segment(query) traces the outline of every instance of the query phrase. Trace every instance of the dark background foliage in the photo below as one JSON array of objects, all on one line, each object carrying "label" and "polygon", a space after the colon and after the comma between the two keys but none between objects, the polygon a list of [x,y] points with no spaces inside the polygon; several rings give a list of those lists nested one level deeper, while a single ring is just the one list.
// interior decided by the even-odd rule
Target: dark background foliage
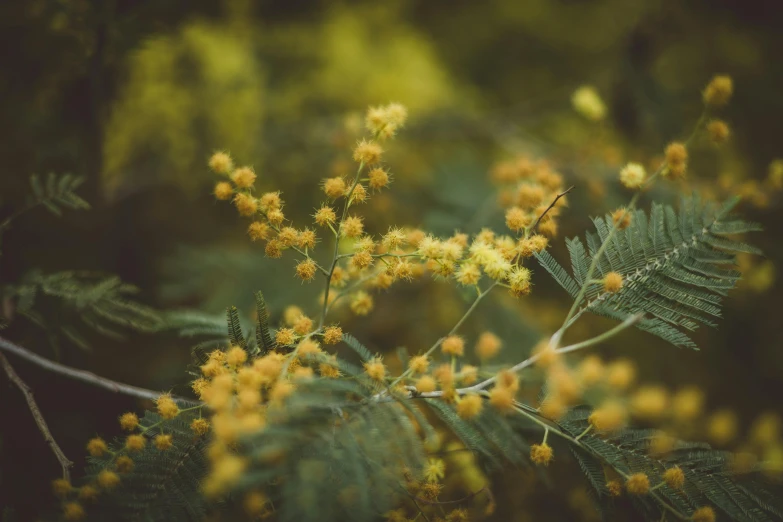
[{"label": "dark background foliage", "polygon": [[[411,106],[411,123],[388,157],[397,179],[391,197],[373,201],[383,211],[367,215],[370,227],[421,223],[436,231],[477,230],[480,216],[499,226],[501,214],[483,211],[482,202],[492,194],[485,175],[493,162],[523,152],[550,159],[576,187],[563,227],[567,237],[583,232],[591,216],[619,205],[625,196],[610,183],[620,162],[652,156],[668,141],[685,133],[700,111],[699,91],[715,72],[733,76],[737,93],[725,116],[735,131],[730,149],[720,154],[723,166],[706,156],[693,176],[708,188],[723,174],[740,183],[764,180],[770,161],[781,156],[783,68],[779,67],[783,8],[778,2],[560,1],[413,2],[246,1],[12,0],[0,4],[0,220],[13,213],[27,196],[32,173],[73,172],[87,179],[79,193],[95,207],[87,212],[68,212],[59,220],[40,208],[19,220],[4,234],[0,284],[16,283],[31,268],[46,272],[81,269],[117,274],[142,289],[138,299],[159,309],[194,308],[217,314],[233,303],[250,316],[255,288],[266,292],[274,321],[287,303],[312,303],[317,291],[293,281],[291,260],[270,263],[247,238],[231,207],[214,203],[204,160],[214,148],[229,147],[241,162],[256,165],[263,187],[283,190],[289,214],[305,217],[317,203],[316,180],[344,168],[351,141],[344,115],[393,98]],[[730,407],[746,422],[762,411],[779,409],[783,357],[778,347],[778,281],[760,291],[745,286],[731,297],[720,330],[699,333],[700,352],[680,351],[647,338],[638,342],[628,333],[602,349],[602,354],[627,355],[639,361],[643,378],[678,386],[693,382],[707,391],[711,407]],[[87,333],[93,349],[86,353],[19,318],[1,334],[47,357],[122,381],[155,389],[185,391],[189,344],[171,333],[131,333],[122,341]],[[48,481],[60,472],[17,391],[0,378],[0,505],[13,509],[19,520],[31,520],[50,497]],[[140,407],[135,401],[102,392],[12,360],[31,388],[64,451],[83,468],[84,442],[96,433],[114,435],[119,412]],[[402,344],[415,350],[439,336],[458,315],[463,302],[451,289],[419,283],[378,299],[371,321],[343,320],[369,346],[384,352]],[[506,355],[512,360],[563,311],[564,296],[538,273],[535,295],[494,328],[521,345]],[[766,208],[746,204],[742,210],[767,229],[754,240],[779,267],[781,205],[773,193]],[[594,84],[609,105],[609,120],[595,130],[570,110],[570,93],[582,84]],[[476,320],[475,331],[493,324],[494,307]],[[590,180],[606,184],[605,198],[591,197]],[[526,509],[511,502],[514,492],[498,491],[520,515]],[[551,520],[567,515],[543,512]]]}]

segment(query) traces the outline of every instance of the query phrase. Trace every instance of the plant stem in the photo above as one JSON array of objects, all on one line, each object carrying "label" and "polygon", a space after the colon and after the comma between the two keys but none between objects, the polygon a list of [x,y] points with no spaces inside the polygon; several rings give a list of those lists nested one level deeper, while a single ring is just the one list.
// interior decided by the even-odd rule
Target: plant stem
[{"label": "plant stem", "polygon": [[[493,282],[483,293],[478,286],[476,287],[478,294],[476,298],[469,308],[445,337],[439,339],[424,353],[424,357],[428,357],[439,347],[446,337],[456,334],[456,332],[477,307],[481,300],[494,288],[498,286],[498,282]],[[412,373],[410,368],[408,368],[391,383],[390,388],[394,388],[395,385]]]},{"label": "plant stem", "polygon": [[326,284],[322,312],[318,329],[322,328],[325,322],[328,309],[328,302],[332,276],[339,260],[339,252],[340,236],[343,223],[345,220],[351,201],[351,197],[355,189],[359,182],[361,172],[364,167],[364,162],[360,162],[352,185],[349,191],[345,196],[345,202],[340,220],[335,231],[335,244],[331,266],[326,277]]}]

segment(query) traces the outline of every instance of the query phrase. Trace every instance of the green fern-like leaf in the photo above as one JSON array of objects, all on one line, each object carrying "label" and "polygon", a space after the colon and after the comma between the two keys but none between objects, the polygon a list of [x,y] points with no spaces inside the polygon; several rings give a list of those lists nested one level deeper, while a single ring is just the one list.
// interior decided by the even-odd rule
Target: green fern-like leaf
[{"label": "green fern-like leaf", "polygon": [[84,183],[84,178],[70,174],[58,175],[54,173],[49,173],[43,181],[38,175],[31,176],[30,182],[34,200],[32,204],[40,204],[59,217],[62,213],[62,208],[67,208],[76,210],[81,209],[89,209],[90,205],[74,192]]},{"label": "green fern-like leaf", "polygon": [[640,312],[647,315],[637,326],[678,346],[697,348],[686,332],[695,330],[700,325],[714,326],[721,313],[721,300],[740,278],[740,273],[732,269],[737,252],[759,253],[758,249],[727,236],[760,229],[758,225],[733,218],[730,213],[736,201],[732,200],[720,208],[701,204],[696,198],[683,202],[679,213],[669,206],[654,204],[649,216],[643,211],[635,211],[629,228],[615,232],[598,262],[592,279],[599,280],[612,271],[623,275],[624,286],[616,293],[605,292],[600,284],[585,281],[589,266],[612,229],[611,217],[594,218],[596,232],[586,234],[587,249],[577,237],[565,241],[570,255],[573,275],[569,274],[550,254],[544,251],[537,255],[538,261],[572,297],[576,297],[583,283],[588,285],[579,313],[590,312],[620,320]]},{"label": "green fern-like leaf", "polygon": [[[731,471],[732,457],[730,453],[711,449],[707,444],[678,442],[672,451],[663,456],[651,455],[650,447],[655,431],[647,429],[626,429],[608,436],[584,435],[575,451],[583,471],[602,505],[609,507],[610,501],[605,492],[605,479],[597,466],[606,466],[626,476],[635,473],[645,473],[653,485],[661,484],[664,471],[677,465],[684,471],[685,484],[681,492],[664,485],[656,489],[657,496],[639,497],[635,503],[646,519],[657,520],[664,514],[663,502],[677,510],[680,515],[687,517],[700,507],[711,506],[732,520],[746,522],[766,522],[780,519],[783,505],[780,487],[764,482],[757,471],[738,476]],[[577,407],[558,423],[568,435],[575,437],[582,433],[588,425],[589,407]]]},{"label": "green fern-like leaf", "polygon": [[[287,398],[284,407],[269,407],[267,427],[240,442],[237,451],[249,459],[250,465],[238,487],[240,491],[263,487],[274,502],[279,520],[314,521],[375,520],[392,507],[392,499],[399,492],[404,469],[417,476],[425,458],[422,443],[406,410],[395,400],[372,400],[377,388],[359,378],[354,380],[313,379],[301,383],[294,394]],[[280,484],[270,489],[269,484]]]},{"label": "green fern-like leaf", "polygon": [[238,309],[235,306],[227,307],[226,314],[226,318],[229,340],[232,346],[238,346],[247,351],[248,349],[248,345],[245,339],[239,317]]},{"label": "green fern-like leaf", "polygon": [[373,357],[372,353],[359,341],[353,336],[349,334],[343,334],[343,341],[355,352],[359,355],[360,359],[364,362],[371,360]]},{"label": "green fern-like leaf", "polygon": [[269,325],[269,315],[263,293],[259,291],[255,294],[257,315],[256,324],[256,345],[258,349],[264,353],[271,351],[276,346],[271,335]]},{"label": "green fern-like leaf", "polygon": [[4,296],[16,299],[16,312],[51,332],[62,335],[84,349],[90,346],[77,327],[79,321],[101,334],[116,338],[122,338],[126,329],[147,332],[157,331],[165,324],[159,312],[138,302],[133,298],[138,292],[137,288],[124,282],[116,276],[107,276],[90,272],[68,271],[46,274],[35,271],[27,274],[19,284],[4,288]]}]

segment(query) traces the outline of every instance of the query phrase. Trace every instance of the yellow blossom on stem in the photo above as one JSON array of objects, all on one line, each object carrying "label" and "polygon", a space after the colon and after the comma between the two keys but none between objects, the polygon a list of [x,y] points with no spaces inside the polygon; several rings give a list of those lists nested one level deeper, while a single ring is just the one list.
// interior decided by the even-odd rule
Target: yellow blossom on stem
[{"label": "yellow blossom on stem", "polygon": [[139,425],[139,421],[138,416],[134,413],[129,412],[124,414],[120,417],[120,425],[123,430],[130,431],[134,430]]},{"label": "yellow blossom on stem", "polygon": [[216,199],[225,201],[230,199],[234,193],[233,187],[227,182],[223,181],[217,183],[214,188],[213,193]]},{"label": "yellow blossom on stem", "polygon": [[358,163],[362,163],[365,165],[372,165],[377,163],[380,161],[383,150],[377,143],[365,140],[361,140],[356,146],[353,152],[353,159]]},{"label": "yellow blossom on stem", "polygon": [[101,438],[97,437],[90,440],[87,445],[87,450],[90,455],[94,457],[98,457],[102,456],[107,452],[108,448],[107,443]]},{"label": "yellow blossom on stem", "polygon": [[457,403],[456,410],[459,416],[464,419],[470,419],[475,417],[482,411],[483,401],[480,395],[474,394],[468,394],[461,397]]},{"label": "yellow blossom on stem", "polygon": [[158,398],[156,402],[157,412],[165,419],[171,419],[175,417],[179,413],[179,409],[177,405],[172,398],[170,394],[163,394]]},{"label": "yellow blossom on stem", "polygon": [[553,451],[551,447],[545,442],[539,444],[533,444],[531,447],[530,457],[533,463],[544,465],[548,465],[551,461],[553,457]]},{"label": "yellow blossom on stem", "polygon": [[441,345],[441,350],[445,355],[461,357],[464,353],[464,341],[462,337],[455,335],[450,335],[444,339]]},{"label": "yellow blossom on stem", "polygon": [[210,168],[215,172],[219,174],[228,174],[233,168],[233,162],[229,154],[223,151],[216,151],[210,158],[208,162]]},{"label": "yellow blossom on stem", "polygon": [[639,495],[643,495],[649,492],[650,488],[649,477],[643,473],[636,473],[629,476],[626,482],[626,489],[630,494]]}]

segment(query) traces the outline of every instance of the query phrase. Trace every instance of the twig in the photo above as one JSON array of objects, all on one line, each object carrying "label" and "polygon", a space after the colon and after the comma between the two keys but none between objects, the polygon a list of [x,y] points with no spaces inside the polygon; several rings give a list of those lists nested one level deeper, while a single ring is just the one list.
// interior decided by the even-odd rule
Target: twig
[{"label": "twig", "polygon": [[563,197],[576,187],[573,185],[567,189],[563,192],[558,194],[553,201],[544,211],[538,218],[530,229],[531,231],[535,231],[537,227],[541,221],[550,210],[555,206],[559,199]]},{"label": "twig", "polygon": [[[155,391],[122,383],[105,378],[88,371],[76,369],[44,358],[21,346],[15,344],[0,336],[0,350],[4,350],[19,356],[43,368],[89,384],[103,388],[110,391],[149,400],[155,400],[162,394]],[[196,405],[198,401],[181,397],[173,396],[174,400],[182,403]]]},{"label": "twig", "polygon": [[4,354],[0,353],[0,363],[3,367],[10,380],[18,387],[25,397],[29,408],[38,427],[47,442],[61,465],[64,479],[70,481],[70,476],[69,469],[73,464],[65,455],[53,437],[42,414],[41,413],[36,403],[31,390],[27,385],[18,375],[7,359]]}]

